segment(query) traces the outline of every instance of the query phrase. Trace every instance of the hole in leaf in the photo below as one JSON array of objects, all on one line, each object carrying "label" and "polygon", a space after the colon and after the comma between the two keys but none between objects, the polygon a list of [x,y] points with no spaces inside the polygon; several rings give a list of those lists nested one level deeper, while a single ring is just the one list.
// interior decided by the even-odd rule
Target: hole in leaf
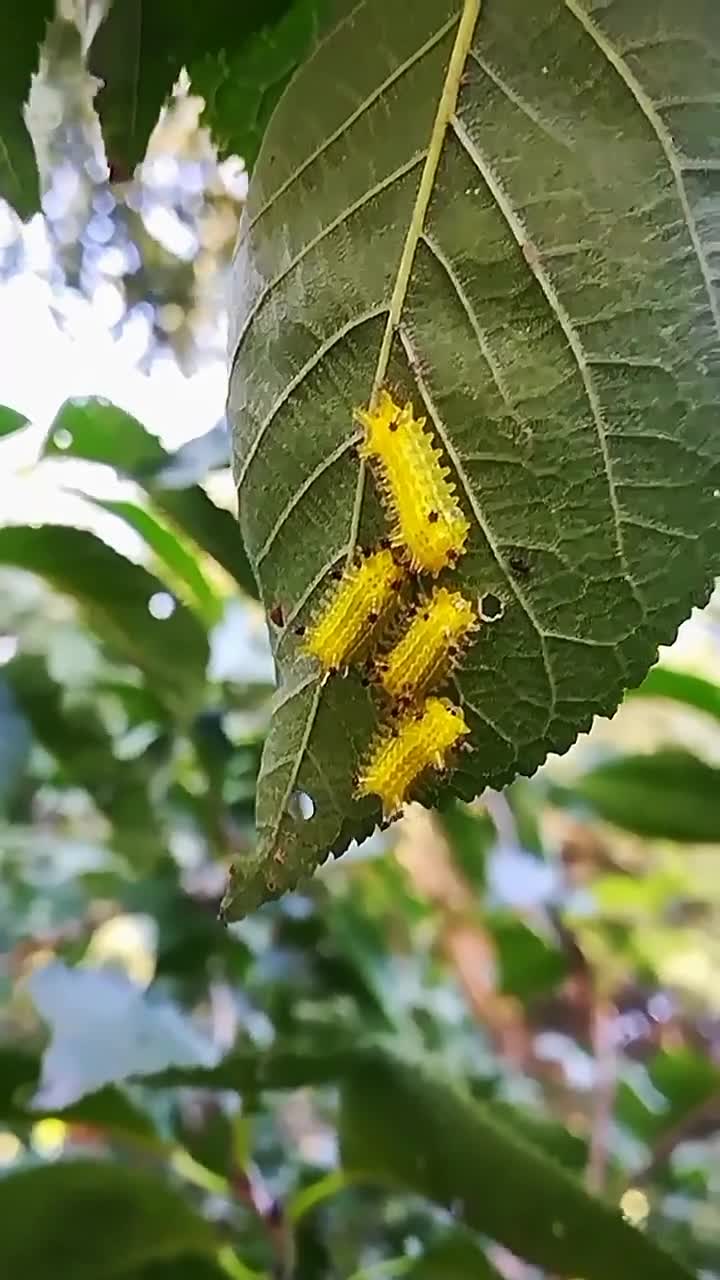
[{"label": "hole in leaf", "polygon": [[479,613],[482,620],[486,622],[493,622],[498,620],[504,615],[504,603],[495,595],[491,593],[487,593],[481,597],[479,604]]},{"label": "hole in leaf", "polygon": [[297,790],[291,796],[288,805],[288,812],[296,819],[302,821],[308,821],[314,816],[315,810],[315,804],[311,796],[304,792]]},{"label": "hole in leaf", "polygon": [[58,449],[63,450],[70,448],[73,443],[73,437],[72,432],[65,428],[58,428],[53,434],[53,442]]}]

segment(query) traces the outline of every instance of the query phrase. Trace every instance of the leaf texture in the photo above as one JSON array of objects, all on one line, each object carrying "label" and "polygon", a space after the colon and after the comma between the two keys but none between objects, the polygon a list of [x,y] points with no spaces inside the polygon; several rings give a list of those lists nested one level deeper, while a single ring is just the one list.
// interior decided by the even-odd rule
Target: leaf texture
[{"label": "leaf texture", "polygon": [[[379,814],[372,802],[353,799],[353,771],[378,718],[372,698],[354,676],[320,685],[292,630],[318,607],[331,569],[376,540],[385,526],[373,486],[360,463],[351,411],[384,384],[425,412],[443,448],[472,528],[466,555],[448,581],[501,602],[500,617],[484,627],[452,686],[472,726],[474,752],[439,790],[469,796],[535,770],[549,751],[564,751],[597,713],[608,714],[644,673],[692,607],[707,598],[718,553],[720,344],[720,11],[712,0],[536,0],[417,0],[410,23],[404,6],[363,0],[353,5],[292,81],[269,126],[253,177],[234,262],[230,406],[243,538],[267,608],[285,621],[273,638],[280,685],[257,793],[258,854],[236,868],[225,904],[230,919],[292,886],[328,856],[369,831]],[[314,803],[297,806],[297,791]]]}]

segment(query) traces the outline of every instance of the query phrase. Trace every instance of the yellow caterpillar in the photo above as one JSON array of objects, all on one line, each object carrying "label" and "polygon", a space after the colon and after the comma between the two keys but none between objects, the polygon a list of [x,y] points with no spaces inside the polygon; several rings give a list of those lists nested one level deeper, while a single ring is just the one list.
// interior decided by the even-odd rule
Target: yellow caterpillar
[{"label": "yellow caterpillar", "polygon": [[385,390],[380,390],[373,408],[355,410],[355,417],[365,430],[365,438],[359,454],[370,461],[378,477],[382,495],[393,519],[392,544],[404,547],[411,568],[436,575],[449,564],[454,564],[464,552],[470,525],[458,503],[454,486],[430,431],[425,429],[426,418],[415,419],[410,401],[402,409]]},{"label": "yellow caterpillar", "polygon": [[399,812],[419,778],[430,768],[443,769],[449,754],[470,732],[462,710],[445,698],[429,697],[418,712],[406,715],[394,728],[381,730],[359,772],[356,790],[358,796],[376,795],[381,799],[384,818],[389,819]]},{"label": "yellow caterpillar", "polygon": [[376,659],[373,670],[382,688],[388,696],[402,705],[414,701],[430,687],[438,682],[453,664],[478,624],[477,610],[459,591],[452,591],[444,587],[437,587],[433,592],[429,601],[419,607],[410,620],[407,631],[390,651]]},{"label": "yellow caterpillar", "polygon": [[404,580],[404,573],[388,546],[364,556],[340,575],[337,587],[317,618],[307,630],[301,627],[296,629],[298,633],[306,635],[302,649],[317,660],[325,672],[332,673],[345,668],[370,637],[398,600],[398,592]]}]

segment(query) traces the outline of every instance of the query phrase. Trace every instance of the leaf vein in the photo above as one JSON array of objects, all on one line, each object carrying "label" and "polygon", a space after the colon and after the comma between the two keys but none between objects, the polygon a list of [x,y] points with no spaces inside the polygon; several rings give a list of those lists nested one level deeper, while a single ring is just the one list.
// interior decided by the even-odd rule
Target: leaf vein
[{"label": "leaf vein", "polygon": [[269,552],[293,511],[317,481],[359,441],[361,433],[356,433],[345,439],[328,455],[322,460],[306,478],[285,506],[270,531],[265,542],[256,554],[255,563],[258,568]]},{"label": "leaf vein", "polygon": [[243,460],[242,464],[236,474],[236,489],[240,489],[245,479],[250,466],[265,435],[276,415],[306,378],[338,343],[363,324],[384,315],[388,308],[383,305],[371,309],[351,319],[320,344],[313,355],[287,384],[280,395],[276,399],[260,425],[259,429]]},{"label": "leaf vein", "polygon": [[665,155],[674,178],[685,220],[701,272],[711,312],[717,333],[720,338],[720,301],[716,295],[708,263],[682,175],[682,161],[670,133],[658,112],[656,106],[637,79],[625,60],[613,47],[603,32],[575,0],[565,0],[566,7],[579,23],[623,81],[655,133]]},{"label": "leaf vein", "polygon": [[379,181],[352,204],[346,208],[309,240],[281,272],[272,279],[259,294],[249,312],[236,340],[233,356],[233,365],[237,359],[241,346],[253,322],[265,303],[279,286],[312,251],[356,213],[369,203],[379,194],[388,189],[397,181],[411,172],[424,159],[425,151],[423,150],[412,157],[392,173]]},{"label": "leaf vein", "polygon": [[454,17],[449,20],[371,93],[342,123],[338,128],[323,141],[288,177],[249,221],[238,243],[238,248],[260,219],[272,206],[302,175],[316,161],[358,121],[382,96],[390,88],[440,42],[458,20]]},{"label": "leaf vein", "polygon": [[[618,556],[628,585],[641,610],[643,620],[648,616],[645,602],[630,572],[623,543],[619,506],[601,407],[583,346],[572,320],[542,264],[536,248],[528,263],[544,294],[547,302],[559,323],[575,361],[584,386],[600,446],[614,521]],[[455,116],[453,123],[456,136],[483,178],[519,247],[528,242],[522,223],[474,140],[470,137],[461,120]]]}]

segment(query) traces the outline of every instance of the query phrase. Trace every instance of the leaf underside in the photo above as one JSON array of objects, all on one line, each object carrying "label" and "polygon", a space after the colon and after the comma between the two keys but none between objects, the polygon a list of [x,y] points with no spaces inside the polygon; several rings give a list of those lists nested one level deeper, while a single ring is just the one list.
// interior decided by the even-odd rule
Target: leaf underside
[{"label": "leaf underside", "polygon": [[[476,597],[490,592],[502,602],[502,617],[483,627],[448,692],[464,704],[475,751],[424,800],[473,794],[535,770],[550,751],[564,751],[595,715],[612,713],[625,689],[636,684],[689,611],[707,598],[718,553],[720,350],[720,11],[713,0],[596,0],[417,0],[410,23],[404,6],[367,0],[355,5],[295,77],[272,119],[256,166],[235,259],[230,400],[242,533],[267,608],[285,620],[273,637],[279,688],[257,794],[258,853],[235,869],[225,906],[231,919],[291,887],[328,856],[370,831],[380,811],[352,797],[355,765],[377,723],[378,709],[355,675],[321,686],[292,629],[318,606],[331,568],[378,538],[385,525],[372,482],[359,463],[351,411],[383,383],[426,413],[448,458],[472,531],[459,571],[444,576]],[[292,800],[301,791],[315,806],[309,820]]]}]

